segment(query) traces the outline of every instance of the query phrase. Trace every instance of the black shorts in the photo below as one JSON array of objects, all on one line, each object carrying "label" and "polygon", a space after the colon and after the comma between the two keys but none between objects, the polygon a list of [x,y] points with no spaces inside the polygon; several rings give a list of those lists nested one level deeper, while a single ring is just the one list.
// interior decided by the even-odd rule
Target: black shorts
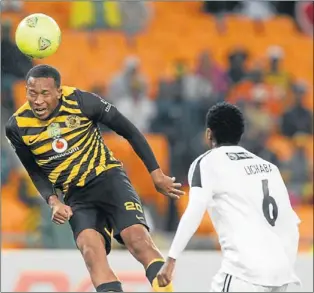
[{"label": "black shorts", "polygon": [[145,217],[142,205],[140,199],[125,172],[121,167],[115,167],[102,173],[83,187],[74,187],[70,188],[65,199],[65,204],[70,205],[74,214],[69,221],[74,235],[75,241],[80,232],[86,229],[93,229],[102,234],[106,242],[106,249],[108,255],[111,249],[111,240],[113,236],[119,243],[124,244],[120,234],[124,229],[135,224],[142,224],[149,230]]}]

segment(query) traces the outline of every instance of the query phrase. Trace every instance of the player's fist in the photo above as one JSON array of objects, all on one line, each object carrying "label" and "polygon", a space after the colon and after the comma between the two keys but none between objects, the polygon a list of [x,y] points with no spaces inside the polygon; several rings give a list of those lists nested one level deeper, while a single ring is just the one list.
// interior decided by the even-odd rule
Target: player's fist
[{"label": "player's fist", "polygon": [[165,287],[168,285],[169,285],[173,278],[173,276],[175,265],[175,260],[170,258],[169,257],[158,273],[157,276],[158,283],[159,287]]},{"label": "player's fist", "polygon": [[175,181],[175,177],[171,177],[164,175],[160,168],[156,170],[154,170],[151,174],[156,190],[161,193],[174,199],[179,199],[181,195],[184,195],[184,192],[179,189],[182,186],[181,183],[176,183]]},{"label": "player's fist", "polygon": [[52,221],[57,224],[63,224],[68,220],[70,219],[73,214],[71,207],[64,204],[55,196],[51,196],[49,199],[49,204],[52,210]]}]

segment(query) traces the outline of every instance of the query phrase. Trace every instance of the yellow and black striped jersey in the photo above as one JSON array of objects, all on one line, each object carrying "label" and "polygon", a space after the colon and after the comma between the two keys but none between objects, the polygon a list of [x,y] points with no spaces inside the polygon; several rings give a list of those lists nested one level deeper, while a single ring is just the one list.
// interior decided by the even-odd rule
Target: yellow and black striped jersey
[{"label": "yellow and black striped jersey", "polygon": [[91,180],[103,172],[114,167],[121,166],[121,162],[115,159],[112,153],[103,141],[98,123],[103,123],[127,139],[137,153],[143,160],[150,172],[159,167],[145,139],[133,125],[112,105],[97,95],[74,88],[63,86],[62,90],[63,94],[57,107],[47,120],[37,119],[27,102],[11,117],[6,126],[6,135],[29,174],[40,193],[46,198],[55,193],[54,189],[61,189],[65,195],[70,186],[84,186]]}]

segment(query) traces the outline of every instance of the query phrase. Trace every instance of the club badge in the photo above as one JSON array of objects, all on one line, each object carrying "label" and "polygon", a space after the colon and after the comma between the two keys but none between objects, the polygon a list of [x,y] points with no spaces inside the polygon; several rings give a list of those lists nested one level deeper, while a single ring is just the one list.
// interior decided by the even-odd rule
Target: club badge
[{"label": "club badge", "polygon": [[80,118],[78,116],[74,115],[71,115],[66,118],[65,123],[68,128],[74,129],[80,126]]}]

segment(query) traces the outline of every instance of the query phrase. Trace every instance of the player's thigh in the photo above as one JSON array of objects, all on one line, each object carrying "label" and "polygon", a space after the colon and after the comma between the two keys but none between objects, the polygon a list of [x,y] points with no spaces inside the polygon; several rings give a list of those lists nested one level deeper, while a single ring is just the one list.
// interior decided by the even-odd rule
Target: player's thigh
[{"label": "player's thigh", "polygon": [[233,276],[225,273],[219,272],[219,273],[215,275],[212,282],[210,292],[269,292],[266,287],[261,286],[250,283]]},{"label": "player's thigh", "polygon": [[93,249],[105,249],[106,254],[109,254],[111,249],[111,240],[112,228],[106,216],[98,208],[91,206],[83,206],[75,207],[75,205],[72,209],[73,211],[73,215],[70,219],[70,224],[76,244],[82,253],[88,249],[90,250]]},{"label": "player's thigh", "polygon": [[128,177],[122,168],[115,168],[108,171],[108,183],[110,187],[110,197],[106,199],[109,200],[108,205],[111,204],[111,219],[114,232],[114,236],[118,242],[124,244],[121,236],[121,232],[130,227],[137,225],[136,230],[149,229],[147,225],[143,208],[141,201],[138,195],[132,185]]}]

